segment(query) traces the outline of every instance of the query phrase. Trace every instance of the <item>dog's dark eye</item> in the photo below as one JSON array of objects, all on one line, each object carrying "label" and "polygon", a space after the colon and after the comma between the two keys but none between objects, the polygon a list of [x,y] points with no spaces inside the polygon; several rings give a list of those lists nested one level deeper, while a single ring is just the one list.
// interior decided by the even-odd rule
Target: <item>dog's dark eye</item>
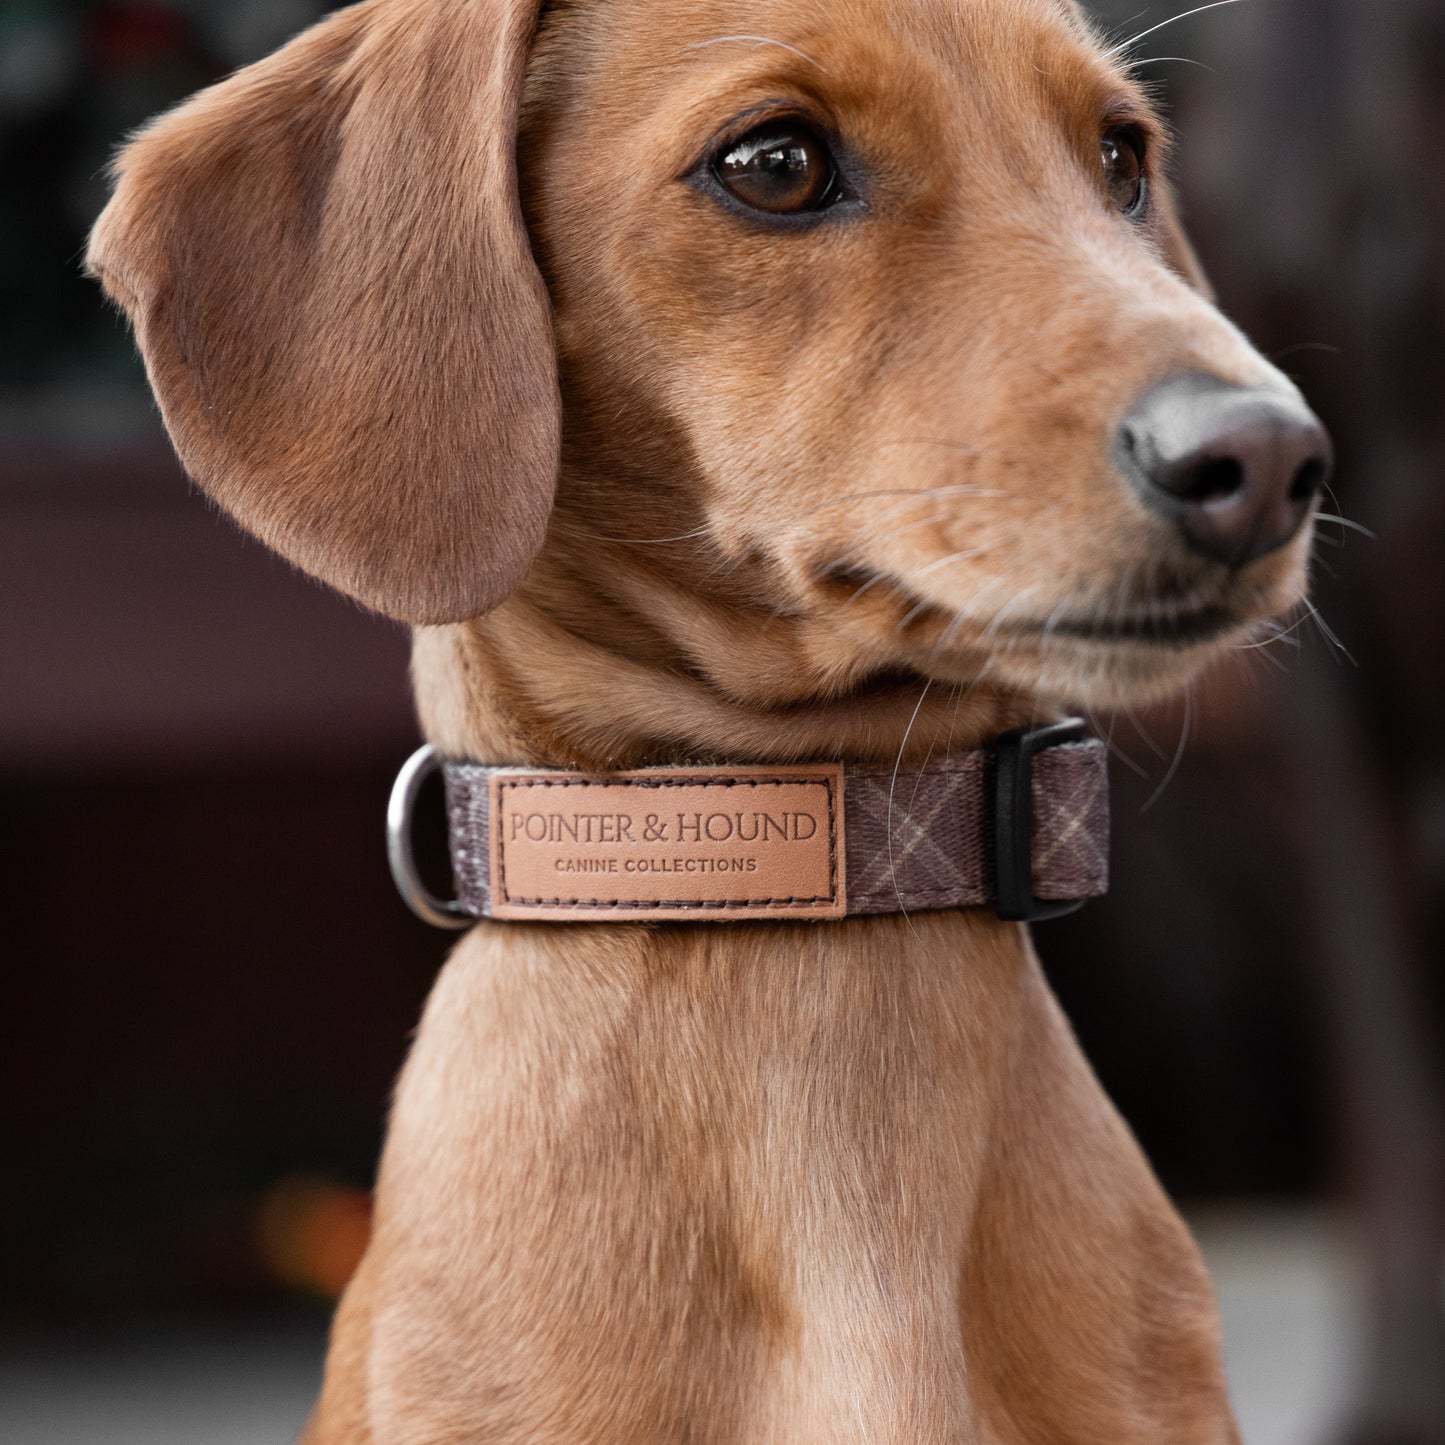
[{"label": "dog's dark eye", "polygon": [[751,208],[776,215],[822,210],[834,199],[838,181],[836,164],[826,143],[815,131],[798,123],[773,123],[755,130],[722,149],[713,166],[718,180],[732,195]]},{"label": "dog's dark eye", "polygon": [[1125,216],[1134,217],[1143,210],[1147,197],[1147,179],[1143,163],[1145,143],[1139,132],[1131,128],[1117,128],[1105,132],[1101,142],[1101,159],[1111,202]]}]

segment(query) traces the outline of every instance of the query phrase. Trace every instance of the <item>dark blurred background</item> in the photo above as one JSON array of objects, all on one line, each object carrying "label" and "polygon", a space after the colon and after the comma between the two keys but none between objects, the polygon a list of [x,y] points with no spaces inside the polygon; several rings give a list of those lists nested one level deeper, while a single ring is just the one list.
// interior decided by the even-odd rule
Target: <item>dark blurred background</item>
[{"label": "dark blurred background", "polygon": [[[205,0],[136,4],[6,0],[0,11],[0,958],[15,1004],[0,1064],[0,1434],[31,1442],[131,1439],[115,1401],[155,1392],[137,1441],[289,1439],[318,1370],[326,1310],[365,1238],[367,1190],[392,1079],[447,940],[409,917],[385,874],[379,827],[390,775],[415,741],[403,633],[310,584],[237,533],[189,488],[170,455],[126,329],[79,272],[84,236],[106,197],[105,164],[125,132],[176,99],[271,49],[326,8],[306,0]],[[1225,308],[1301,382],[1336,434],[1341,464],[1321,534],[1314,606],[1269,645],[1241,652],[1178,707],[1139,719],[1098,719],[1116,744],[1116,891],[1107,903],[1038,933],[1053,978],[1105,1083],[1198,1227],[1221,1282],[1236,1386],[1251,1441],[1445,1442],[1445,1205],[1440,1068],[1442,922],[1445,918],[1445,486],[1445,2],[1418,0],[1249,0],[1167,26],[1135,51],[1177,120],[1186,218]],[[1122,40],[1191,7],[1122,1],[1094,7]]]}]

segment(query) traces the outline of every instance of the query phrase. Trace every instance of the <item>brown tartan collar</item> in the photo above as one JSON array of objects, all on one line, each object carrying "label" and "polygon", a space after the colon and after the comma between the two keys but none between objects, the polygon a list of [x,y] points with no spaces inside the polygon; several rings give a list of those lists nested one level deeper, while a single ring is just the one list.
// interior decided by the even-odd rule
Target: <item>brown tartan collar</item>
[{"label": "brown tartan collar", "polygon": [[[388,850],[394,878],[409,906],[428,923],[459,929],[479,919],[585,922],[829,919],[992,905],[1004,920],[1037,920],[1069,912],[1107,891],[1109,821],[1106,747],[1076,719],[1007,735],[990,747],[908,769],[850,764],[742,767],[674,767],[596,774],[491,765],[443,758],[428,746],[414,754],[398,777],[388,814]],[[445,782],[455,900],[439,900],[421,883],[411,848],[411,814],[421,783],[439,769]]]}]

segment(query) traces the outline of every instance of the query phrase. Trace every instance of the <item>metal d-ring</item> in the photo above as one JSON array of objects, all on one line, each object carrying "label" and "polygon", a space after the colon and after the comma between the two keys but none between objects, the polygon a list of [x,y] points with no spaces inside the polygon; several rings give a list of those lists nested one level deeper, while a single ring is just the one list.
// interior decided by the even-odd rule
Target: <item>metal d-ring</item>
[{"label": "metal d-ring", "polygon": [[463,910],[458,902],[437,898],[423,883],[417,868],[412,840],[412,815],[421,787],[432,774],[441,770],[442,760],[436,749],[428,743],[414,752],[398,773],[390,795],[387,811],[387,857],[393,879],[405,903],[423,921],[438,928],[460,930],[470,927],[475,920]]}]

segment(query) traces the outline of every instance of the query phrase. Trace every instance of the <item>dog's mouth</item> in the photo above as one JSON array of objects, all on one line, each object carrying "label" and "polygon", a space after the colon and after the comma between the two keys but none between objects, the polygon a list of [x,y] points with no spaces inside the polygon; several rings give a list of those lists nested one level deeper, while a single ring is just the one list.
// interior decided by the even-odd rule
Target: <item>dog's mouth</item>
[{"label": "dog's mouth", "polygon": [[1004,599],[984,581],[974,602],[926,596],[885,570],[852,564],[812,574],[822,593],[814,597],[834,623],[863,640],[874,658],[887,657],[937,682],[955,685],[985,684],[1023,693],[1111,707],[1153,701],[1180,689],[1215,656],[1250,637],[1265,620],[1285,613],[1296,600],[1293,578],[1272,574],[1226,580],[1195,575],[1155,575],[1150,586],[1112,590],[1107,581],[1086,591],[1023,582]]},{"label": "dog's mouth", "polygon": [[1191,646],[1213,642],[1240,628],[1246,621],[1223,605],[1209,605],[1183,609],[1162,602],[1140,614],[1098,618],[1062,618],[1039,629],[1039,634],[1068,637],[1094,642],[1110,643],[1131,642],[1162,647]]},{"label": "dog's mouth", "polygon": [[[1213,643],[1256,622],[1252,609],[1200,598],[1195,590],[1162,588],[1157,594],[1126,600],[1094,613],[1056,613],[1045,620],[1022,618],[996,622],[983,630],[989,635],[1013,645],[1023,642],[1038,644],[1067,640],[1103,645],[1137,644],[1154,649],[1184,649]],[[868,594],[890,601],[897,631],[918,635],[939,629],[961,641],[972,629],[960,627],[960,612],[946,603],[921,596],[895,577],[873,569],[850,564],[832,566],[817,573],[819,580],[837,592],[846,607]]]}]

